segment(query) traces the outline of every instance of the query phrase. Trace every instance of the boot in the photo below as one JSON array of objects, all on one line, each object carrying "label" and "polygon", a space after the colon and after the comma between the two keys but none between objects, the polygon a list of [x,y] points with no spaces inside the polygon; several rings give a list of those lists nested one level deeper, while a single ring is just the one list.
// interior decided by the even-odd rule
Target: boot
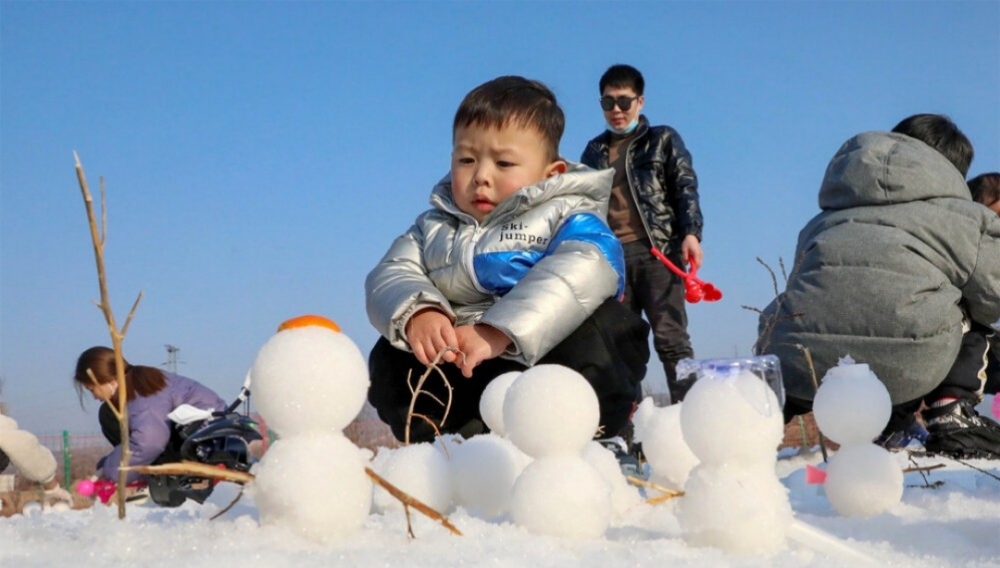
[{"label": "boot", "polygon": [[977,413],[974,407],[974,400],[958,399],[940,406],[933,406],[922,411],[929,435],[924,445],[928,452],[956,458],[973,458],[1000,459],[1000,424]]}]

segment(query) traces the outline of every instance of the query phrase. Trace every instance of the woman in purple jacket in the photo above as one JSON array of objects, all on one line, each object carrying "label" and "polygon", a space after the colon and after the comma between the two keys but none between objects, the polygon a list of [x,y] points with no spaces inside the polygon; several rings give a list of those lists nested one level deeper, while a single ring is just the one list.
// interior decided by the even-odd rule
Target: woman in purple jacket
[{"label": "woman in purple jacket", "polygon": [[[153,367],[138,365],[134,366],[123,360],[126,386],[129,427],[130,465],[146,465],[179,461],[179,438],[174,424],[166,415],[184,403],[203,410],[221,411],[226,408],[225,401],[212,390],[189,378],[165,372]],[[117,480],[122,451],[119,425],[112,408],[118,405],[118,387],[114,351],[110,348],[98,346],[86,350],[79,356],[74,377],[74,384],[81,398],[85,388],[96,400],[104,401],[98,414],[103,434],[115,448],[98,462],[99,476],[109,480]],[[137,472],[129,472],[127,481],[131,482],[141,478]]]}]

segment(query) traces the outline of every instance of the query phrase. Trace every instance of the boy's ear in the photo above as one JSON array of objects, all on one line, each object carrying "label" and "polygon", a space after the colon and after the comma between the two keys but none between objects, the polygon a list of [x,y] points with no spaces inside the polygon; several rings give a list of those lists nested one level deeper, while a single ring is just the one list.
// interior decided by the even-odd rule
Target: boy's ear
[{"label": "boy's ear", "polygon": [[567,163],[562,160],[558,160],[551,163],[547,168],[546,173],[546,177],[552,177],[552,176],[565,173],[567,168]]}]

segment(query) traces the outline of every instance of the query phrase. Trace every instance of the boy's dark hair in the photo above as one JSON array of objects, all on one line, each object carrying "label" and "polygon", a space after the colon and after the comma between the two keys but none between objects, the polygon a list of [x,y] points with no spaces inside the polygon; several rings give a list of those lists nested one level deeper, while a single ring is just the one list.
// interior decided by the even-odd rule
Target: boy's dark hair
[{"label": "boy's dark hair", "polygon": [[973,200],[989,207],[1000,201],[1000,173],[996,172],[987,172],[979,175],[969,180],[968,184]]},{"label": "boy's dark hair", "polygon": [[542,134],[546,142],[547,158],[551,161],[559,160],[559,144],[565,128],[565,116],[552,91],[543,83],[518,76],[502,76],[482,84],[468,93],[459,106],[454,118],[453,133],[460,127],[478,125],[488,128],[499,128],[511,125],[533,128]]},{"label": "boy's dark hair", "polygon": [[960,172],[964,178],[967,174],[974,156],[974,150],[969,140],[947,116],[934,114],[915,114],[903,120],[893,128],[892,132],[903,134],[919,140],[930,146],[946,157]]},{"label": "boy's dark hair", "polygon": [[615,64],[608,68],[599,81],[599,91],[602,95],[606,87],[630,88],[634,91],[636,95],[642,96],[644,93],[644,79],[641,73],[635,68],[626,64]]}]

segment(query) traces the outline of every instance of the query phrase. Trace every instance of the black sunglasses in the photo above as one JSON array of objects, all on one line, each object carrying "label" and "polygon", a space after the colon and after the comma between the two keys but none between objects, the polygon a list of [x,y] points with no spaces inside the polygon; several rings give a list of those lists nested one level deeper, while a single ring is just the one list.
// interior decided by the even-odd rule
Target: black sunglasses
[{"label": "black sunglasses", "polygon": [[600,106],[605,111],[609,111],[613,110],[616,104],[623,111],[629,111],[632,105],[632,102],[638,99],[638,96],[632,97],[623,96],[613,97],[606,95],[600,98]]}]

